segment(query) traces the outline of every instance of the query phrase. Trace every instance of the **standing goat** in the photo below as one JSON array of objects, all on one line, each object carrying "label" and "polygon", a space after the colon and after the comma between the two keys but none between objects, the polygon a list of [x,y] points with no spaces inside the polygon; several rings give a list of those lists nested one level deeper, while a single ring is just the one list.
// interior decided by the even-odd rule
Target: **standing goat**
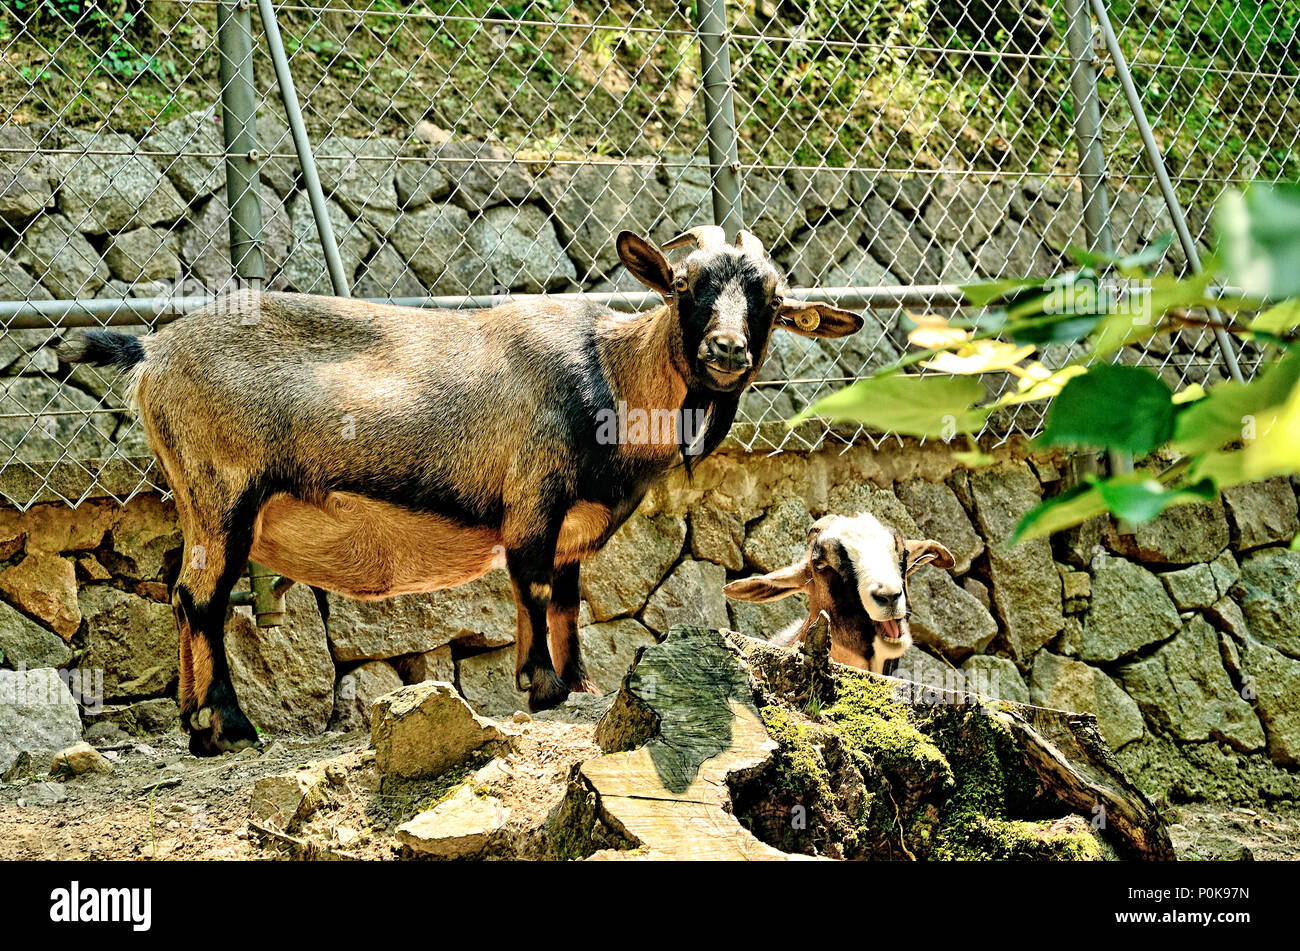
[{"label": "standing goat", "polygon": [[[795,300],[758,239],[745,231],[730,245],[719,227],[690,229],[664,246],[694,249],[674,267],[654,244],[628,231],[618,234],[617,249],[624,266],[666,303],[637,317],[585,302],[537,299],[474,312],[424,311],[353,300],[267,293],[226,298],[142,339],[100,330],[83,333],[60,351],[63,360],[133,368],[132,400],[174,495],[186,547],[173,598],[180,634],[180,707],[194,754],[209,755],[257,743],[255,730],[238,707],[223,648],[224,617],[231,590],[250,557],[287,578],[360,600],[459,586],[505,561],[517,604],[516,683],[536,709],[557,705],[572,690],[591,690],[578,642],[579,562],[602,546],[637,506],[652,483],[678,461],[708,454],[726,437],[743,390],[759,370],[774,327],[812,337],[839,337],[860,329],[862,317],[824,304]],[[679,420],[668,438],[641,438],[608,420],[636,415]],[[705,430],[691,438],[689,420],[705,416]]]},{"label": "standing goat", "polygon": [[904,540],[900,532],[862,511],[853,517],[829,515],[817,521],[809,531],[806,555],[801,561],[767,574],[730,582],[722,590],[734,600],[769,603],[801,592],[809,596],[809,617],[797,628],[778,634],[774,640],[786,647],[803,639],[816,618],[824,611],[830,620],[831,659],[878,673],[891,673],[911,643],[910,624],[911,605],[907,590],[907,577],[923,564],[949,570],[956,564],[952,554],[935,540]]}]

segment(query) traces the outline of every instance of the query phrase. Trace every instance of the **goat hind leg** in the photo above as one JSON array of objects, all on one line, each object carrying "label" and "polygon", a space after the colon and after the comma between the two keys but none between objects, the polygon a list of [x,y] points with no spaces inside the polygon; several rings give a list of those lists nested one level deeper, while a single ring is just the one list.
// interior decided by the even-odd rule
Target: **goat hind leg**
[{"label": "goat hind leg", "polygon": [[247,540],[214,532],[192,548],[197,557],[189,558],[178,578],[173,597],[180,635],[182,665],[180,691],[182,725],[190,734],[190,751],[197,756],[210,756],[258,745],[257,732],[239,707],[224,648],[224,630],[230,591],[247,561]]},{"label": "goat hind leg", "polygon": [[573,562],[556,566],[547,617],[548,635],[551,657],[559,676],[571,692],[602,693],[591,680],[582,657],[580,641],[578,635],[578,618],[580,603],[579,563]]}]

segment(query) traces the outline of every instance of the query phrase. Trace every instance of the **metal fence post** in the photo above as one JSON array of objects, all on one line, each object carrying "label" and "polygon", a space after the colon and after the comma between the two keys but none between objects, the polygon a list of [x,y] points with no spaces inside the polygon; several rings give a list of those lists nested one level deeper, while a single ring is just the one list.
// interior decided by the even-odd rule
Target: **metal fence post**
[{"label": "metal fence post", "polygon": [[222,0],[217,9],[219,64],[225,156],[226,189],[230,220],[229,225],[231,262],[238,281],[258,288],[267,276],[261,248],[262,229],[255,121],[255,95],[253,78],[251,16],[248,0]]},{"label": "metal fence post", "polygon": [[1090,250],[1108,255],[1114,252],[1105,179],[1106,169],[1101,134],[1101,115],[1092,42],[1093,30],[1086,0],[1065,0],[1068,23],[1067,40],[1071,64],[1070,83],[1075,109],[1075,133],[1079,157],[1079,176],[1082,193],[1084,224]]},{"label": "metal fence post", "polygon": [[[261,247],[262,227],[255,119],[255,98],[252,53],[251,13],[248,0],[222,0],[218,7],[218,41],[227,198],[230,215],[229,225],[231,261],[238,284],[259,290],[267,275]],[[249,561],[250,594],[246,602],[252,606],[258,628],[284,624],[285,599],[275,591],[276,576],[265,566]]]},{"label": "metal fence post", "polygon": [[322,247],[333,291],[336,296],[350,297],[350,282],[343,269],[342,263],[305,125],[298,102],[296,90],[271,0],[258,0],[259,12],[285,110]]},{"label": "metal fence post", "polygon": [[[1092,5],[1111,59],[1142,139],[1148,161],[1155,175],[1173,222],[1177,236],[1193,272],[1200,273],[1202,269],[1199,253],[1186,223],[1182,208],[1173,186],[1116,34],[1109,18],[1104,0],[1092,0]],[[1224,362],[1233,380],[1237,382],[1244,382],[1230,336],[1221,326],[1216,326],[1214,332]],[[1216,325],[1223,323],[1217,308],[1210,307],[1208,312]]]},{"label": "metal fence post", "polygon": [[[1106,181],[1106,165],[1101,133],[1101,114],[1093,45],[1093,26],[1086,0],[1064,0],[1068,22],[1067,41],[1070,57],[1070,83],[1074,109],[1074,127],[1079,158],[1078,171],[1082,195],[1084,226],[1089,250],[1108,255],[1115,253]],[[1131,473],[1134,467],[1131,454],[1112,450],[1107,453],[1111,472],[1116,475]],[[1084,468],[1096,469],[1096,456],[1084,460]],[[1131,526],[1121,523],[1118,529],[1124,534],[1132,534]]]},{"label": "metal fence post", "polygon": [[697,32],[699,37],[708,149],[712,178],[712,199],[715,224],[722,226],[731,240],[744,225],[732,78],[729,49],[730,34],[727,26],[725,0],[699,0]]}]

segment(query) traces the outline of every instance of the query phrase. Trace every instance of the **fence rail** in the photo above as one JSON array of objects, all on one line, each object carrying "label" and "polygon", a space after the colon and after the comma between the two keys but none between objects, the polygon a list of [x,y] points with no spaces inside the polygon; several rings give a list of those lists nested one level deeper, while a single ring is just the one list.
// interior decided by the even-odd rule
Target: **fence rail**
[{"label": "fence rail", "polygon": [[[816,342],[779,334],[757,383],[745,396],[732,434],[749,449],[811,448],[830,435],[828,426],[781,424],[805,404],[898,356],[905,311],[957,307],[962,282],[1048,274],[1067,266],[1066,245],[1135,249],[1164,232],[1182,231],[1162,267],[1186,271],[1208,243],[1207,211],[1223,187],[1300,172],[1299,17],[1288,4],[1218,0],[784,0],[620,3],[529,0],[503,9],[477,0],[333,0],[250,5],[244,0],[0,1],[0,418],[0,491],[14,505],[152,488],[158,475],[115,372],[59,366],[51,348],[71,326],[118,325],[150,329],[245,285],[444,307],[480,307],[520,293],[586,294],[633,310],[653,300],[618,267],[611,236],[627,226],[661,240],[702,221],[754,229],[802,293],[869,309],[868,326],[852,339]],[[1188,331],[1118,358],[1148,364],[1176,387],[1252,373],[1261,353]],[[995,415],[987,434],[1036,433],[1042,408],[1026,403]],[[1069,346],[1042,352],[1048,366],[1075,358]],[[985,378],[991,395],[1014,383],[995,373]],[[879,439],[883,434],[835,430],[835,439]]]}]

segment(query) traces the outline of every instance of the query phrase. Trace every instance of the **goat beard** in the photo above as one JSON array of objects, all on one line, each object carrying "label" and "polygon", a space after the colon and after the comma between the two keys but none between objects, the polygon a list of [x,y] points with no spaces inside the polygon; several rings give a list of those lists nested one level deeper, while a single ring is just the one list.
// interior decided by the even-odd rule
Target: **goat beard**
[{"label": "goat beard", "polygon": [[[726,437],[738,410],[740,394],[720,394],[701,389],[693,389],[688,392],[683,404],[680,417],[682,421],[679,447],[688,477],[693,476],[694,464],[714,451]],[[685,420],[695,420],[697,411],[704,411],[706,422],[702,434],[687,427]]]}]

